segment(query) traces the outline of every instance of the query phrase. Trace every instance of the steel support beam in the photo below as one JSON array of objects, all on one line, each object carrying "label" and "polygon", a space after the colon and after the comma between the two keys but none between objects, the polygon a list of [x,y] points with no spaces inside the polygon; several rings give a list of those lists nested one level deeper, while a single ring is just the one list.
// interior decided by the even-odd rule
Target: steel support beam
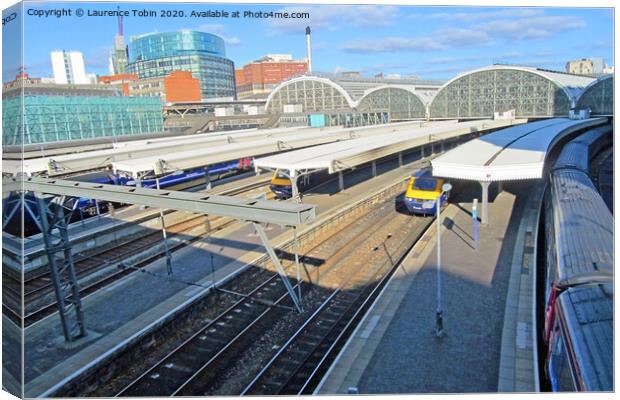
[{"label": "steel support beam", "polygon": [[339,187],[339,191],[341,191],[341,193],[344,189],[344,183],[343,172],[341,171],[339,171],[338,174]]},{"label": "steel support beam", "polygon": [[481,198],[482,200],[482,204],[481,223],[484,225],[488,224],[488,205],[489,185],[492,183],[488,181],[480,181],[480,184],[482,188],[482,194]]},{"label": "steel support beam", "polygon": [[82,197],[120,203],[139,204],[154,207],[204,214],[223,216],[246,221],[272,223],[284,226],[296,226],[309,222],[315,218],[315,206],[265,200],[246,199],[230,196],[209,195],[204,193],[196,193],[121,186],[32,177],[23,180],[23,191],[30,191],[76,197]]},{"label": "steel support beam", "polygon": [[[170,253],[167,239],[167,235],[163,210],[161,207],[159,213],[160,217],[160,221],[162,232],[163,241],[166,260],[166,268],[168,276],[173,274],[172,267],[171,253]],[[158,176],[156,179],[156,186],[159,191],[160,188],[160,181]]]},{"label": "steel support beam", "polygon": [[13,217],[17,212],[19,210],[21,210],[22,206],[24,194],[23,193],[15,192],[18,197],[9,202],[9,197],[5,198],[2,205],[3,206],[2,221],[2,229],[4,230]]},{"label": "steel support beam", "polygon": [[400,152],[398,154],[398,159],[399,167],[402,167],[403,165],[403,154],[404,153]]},{"label": "steel support beam", "polygon": [[372,176],[375,177],[376,177],[377,173],[376,161],[373,160],[371,164],[372,172]]},{"label": "steel support beam", "polygon": [[37,193],[37,203],[42,234],[55,293],[64,336],[67,342],[72,342],[86,335],[86,331],[77,279],[75,273],[71,246],[68,235],[67,229],[72,213],[65,205],[66,197],[62,196],[59,200],[58,204],[45,201],[41,194]]},{"label": "steel support beam", "polygon": [[300,301],[295,292],[293,287],[287,277],[282,265],[269,241],[267,236],[262,226],[257,223],[253,223],[254,227],[260,238],[269,255],[277,270],[279,275],[296,308],[300,312],[304,311]]}]

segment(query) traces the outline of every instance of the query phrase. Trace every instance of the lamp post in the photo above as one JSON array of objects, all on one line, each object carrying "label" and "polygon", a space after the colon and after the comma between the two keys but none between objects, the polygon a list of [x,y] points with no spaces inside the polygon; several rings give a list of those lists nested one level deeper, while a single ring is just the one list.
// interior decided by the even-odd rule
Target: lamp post
[{"label": "lamp post", "polygon": [[452,187],[450,183],[446,183],[442,186],[442,190],[437,198],[436,203],[437,234],[437,300],[436,323],[435,332],[437,337],[441,337],[443,334],[443,312],[441,302],[441,258],[440,235],[441,223],[440,218],[441,198],[443,194],[450,191]]}]

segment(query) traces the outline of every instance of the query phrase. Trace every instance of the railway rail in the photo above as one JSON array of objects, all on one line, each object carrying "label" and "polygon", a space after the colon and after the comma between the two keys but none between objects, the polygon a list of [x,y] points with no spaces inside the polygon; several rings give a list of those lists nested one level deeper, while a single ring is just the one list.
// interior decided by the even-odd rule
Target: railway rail
[{"label": "railway rail", "polygon": [[[240,298],[214,318],[209,319],[201,328],[144,370],[133,380],[114,392],[116,396],[149,395],[153,396],[222,394],[243,393],[245,387],[253,381],[254,375],[243,374],[241,379],[233,371],[251,355],[255,362],[267,363],[274,355],[274,348],[286,349],[286,354],[297,353],[295,374],[276,390],[271,386],[262,386],[265,379],[273,381],[272,371],[290,370],[291,357],[276,357],[270,365],[281,365],[277,368],[266,368],[252,389],[262,394],[294,393],[303,375],[313,379],[318,377],[317,360],[324,360],[347,329],[361,313],[371,294],[379,287],[411,245],[432,220],[431,218],[415,218],[415,224],[411,223],[411,216],[394,211],[394,197],[390,197],[369,213],[361,215],[358,220],[343,221],[340,228],[315,237],[310,244],[306,243],[301,260],[307,273],[300,282],[292,278],[294,286],[304,293],[304,312],[302,316],[295,312],[283,286],[278,281],[275,273],[259,281],[251,290],[241,293],[229,287],[225,293],[239,293]],[[283,334],[270,333],[270,329],[284,319],[287,323]],[[293,262],[284,257],[285,267],[292,273]],[[265,364],[255,364],[254,373],[259,373]],[[233,285],[241,285],[244,279],[240,275]],[[288,339],[287,335],[296,333],[295,340]],[[302,333],[297,329],[301,326],[307,327]],[[317,343],[310,341],[320,337]],[[303,336],[306,346],[301,345]],[[305,382],[300,386],[308,388]]]},{"label": "railway rail", "polygon": [[[119,263],[128,258],[139,254],[162,242],[162,236],[160,231],[155,231],[143,235],[116,242],[109,246],[76,257],[74,263],[78,280],[84,282],[80,289],[81,296],[86,296],[136,271],[136,268],[114,268],[114,265]],[[23,281],[23,294],[24,308],[23,317],[25,328],[46,317],[56,312],[56,303],[53,297],[53,285],[49,273],[42,273]],[[206,235],[228,227],[238,222],[232,219],[215,216],[193,215],[187,219],[166,228],[169,235],[169,240],[175,237],[181,237],[185,233],[209,223],[211,230],[179,241],[169,247],[170,253],[202,238]],[[3,285],[7,292],[3,299],[3,312],[16,324],[21,325],[21,301],[22,285],[13,275],[3,271]],[[241,187],[218,192],[218,194],[237,195],[263,187],[267,184],[269,180],[262,180]],[[162,250],[150,255],[130,266],[139,268],[159,258],[166,253]],[[111,269],[100,276],[93,279],[88,279],[107,268]]]},{"label": "railway rail", "polygon": [[289,395],[310,394],[335,357],[338,350],[344,343],[369,306],[393,273],[409,250],[417,241],[423,232],[432,222],[433,218],[424,218],[424,222],[402,238],[400,256],[397,261],[390,257],[382,263],[378,261],[382,258],[380,246],[375,246],[370,250],[374,253],[348,254],[347,259],[363,257],[367,261],[366,268],[353,271],[352,276],[344,281],[340,287],[334,291],[333,296],[326,300],[308,320],[289,339],[245,388],[240,394],[245,395]]}]

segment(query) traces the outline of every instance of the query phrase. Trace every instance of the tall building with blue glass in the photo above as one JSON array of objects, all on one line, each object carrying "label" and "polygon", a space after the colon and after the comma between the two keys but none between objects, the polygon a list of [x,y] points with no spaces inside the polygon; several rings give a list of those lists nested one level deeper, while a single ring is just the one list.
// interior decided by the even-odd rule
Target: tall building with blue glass
[{"label": "tall building with blue glass", "polygon": [[233,62],[225,57],[225,47],[223,39],[215,35],[198,31],[182,30],[177,32],[153,33],[132,37],[129,46],[129,63],[126,72],[135,73],[141,78],[149,78],[167,76],[173,71],[178,70],[191,71],[193,77],[199,79],[202,98],[232,98],[236,97],[234,66]]}]

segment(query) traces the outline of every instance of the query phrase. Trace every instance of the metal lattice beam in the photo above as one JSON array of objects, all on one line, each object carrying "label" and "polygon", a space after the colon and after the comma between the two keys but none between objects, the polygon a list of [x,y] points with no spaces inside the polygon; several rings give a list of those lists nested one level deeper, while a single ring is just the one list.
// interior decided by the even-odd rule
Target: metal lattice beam
[{"label": "metal lattice beam", "polygon": [[86,335],[86,331],[78,284],[75,271],[71,247],[67,230],[74,208],[70,206],[74,201],[64,196],[58,198],[58,202],[46,201],[40,193],[37,197],[37,204],[39,212],[39,221],[43,237],[55,293],[65,341],[72,342]]},{"label": "metal lattice beam", "polygon": [[246,199],[229,196],[210,195],[203,193],[192,193],[176,191],[139,188],[71,181],[66,180],[32,177],[19,181],[14,178],[3,180],[3,194],[10,190],[31,191],[41,193],[87,198],[120,203],[145,205],[155,207],[228,217],[248,221],[278,224],[284,226],[296,226],[313,220],[316,215],[314,206],[253,199]]}]

